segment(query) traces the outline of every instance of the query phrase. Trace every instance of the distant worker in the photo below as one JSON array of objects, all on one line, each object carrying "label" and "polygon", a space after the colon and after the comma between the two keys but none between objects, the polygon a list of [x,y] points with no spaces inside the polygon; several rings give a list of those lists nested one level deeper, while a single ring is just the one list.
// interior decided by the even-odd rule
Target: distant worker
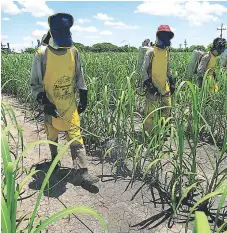
[{"label": "distant worker", "polygon": [[142,66],[144,59],[144,57],[146,53],[149,49],[151,49],[150,45],[150,41],[149,39],[145,39],[142,43],[142,46],[139,47],[139,51],[138,66],[138,72],[141,72]]},{"label": "distant worker", "polygon": [[227,47],[222,55],[221,59],[220,60],[220,64],[226,72],[227,70]]},{"label": "distant worker", "polygon": [[[175,90],[175,82],[172,75],[170,68],[170,62],[168,49],[171,43],[171,39],[174,37],[174,33],[173,33],[168,25],[161,25],[158,29],[156,35],[156,41],[153,48],[152,48],[146,52],[144,60],[142,67],[142,71],[144,80],[144,84],[147,89],[146,96],[145,117],[147,117],[151,112],[157,108],[162,107],[169,107],[161,109],[161,115],[165,118],[170,116],[171,96]],[[154,127],[153,118],[152,113],[145,122],[145,131],[151,132]]]},{"label": "distant worker", "polygon": [[151,49],[150,43],[150,39],[146,39],[142,42],[142,46],[139,47],[138,61],[137,68],[137,75],[138,73],[137,85],[136,90],[139,95],[144,95],[144,93],[143,80],[144,80],[142,76],[142,67],[145,55],[147,51]]},{"label": "distant worker", "polygon": [[190,63],[188,67],[188,76],[191,77],[191,76],[196,74],[199,87],[202,87],[203,79],[203,78],[207,70],[210,69],[208,73],[208,79],[210,83],[210,93],[214,93],[218,91],[219,87],[216,78],[216,74],[213,70],[216,64],[216,60],[219,55],[224,51],[226,42],[225,39],[221,38],[217,38],[215,39],[214,39],[212,47],[211,46],[210,51],[206,52],[201,51],[197,50],[194,50],[191,56]]},{"label": "distant worker", "polygon": [[[75,175],[80,177],[81,182],[90,185],[99,181],[98,177],[95,177],[88,173],[88,167],[85,148],[81,135],[79,114],[85,111],[87,104],[87,95],[88,93],[84,78],[83,71],[81,66],[79,53],[73,45],[70,30],[73,24],[74,20],[70,14],[62,13],[58,13],[49,17],[48,21],[50,29],[42,42],[48,46],[40,46],[34,58],[31,76],[31,90],[38,103],[44,107],[44,117],[45,131],[47,135],[47,139],[54,142],[58,142],[58,135],[60,131],[65,132],[68,140],[76,139],[70,146],[74,169],[78,169]],[[53,161],[58,153],[56,145],[50,145],[50,149],[52,160]],[[78,106],[76,102],[76,96],[77,90],[79,93],[80,100]]]},{"label": "distant worker", "polygon": [[37,46],[36,44],[35,49],[38,49],[39,48],[41,44],[39,39],[37,39]]}]

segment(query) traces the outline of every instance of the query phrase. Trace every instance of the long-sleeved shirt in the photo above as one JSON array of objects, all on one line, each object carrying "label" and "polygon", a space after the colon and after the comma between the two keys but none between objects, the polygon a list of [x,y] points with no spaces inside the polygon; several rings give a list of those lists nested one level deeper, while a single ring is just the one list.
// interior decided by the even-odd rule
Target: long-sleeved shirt
[{"label": "long-sleeved shirt", "polygon": [[[148,79],[149,78],[152,71],[152,67],[149,68],[151,69],[148,69],[151,64],[151,57],[153,56],[154,48],[151,48],[151,49],[147,51],[145,55],[144,60],[142,67],[142,72],[144,80],[144,81]],[[172,77],[172,75],[170,67],[169,57],[168,56],[168,61],[167,65],[168,63],[167,70],[167,76],[168,78]]]},{"label": "long-sleeved shirt", "polygon": [[211,57],[210,53],[208,53],[204,55],[203,56],[201,59],[200,63],[198,64],[197,73],[198,77],[202,77],[205,73],[207,71],[207,67]]},{"label": "long-sleeved shirt", "polygon": [[[31,72],[30,86],[31,86],[32,95],[36,98],[39,93],[44,91],[43,83],[43,79],[45,74],[47,58],[45,49],[48,49],[44,46],[39,47],[44,54],[44,56],[40,56],[40,55],[37,51],[36,53],[33,62]],[[87,87],[85,83],[83,71],[81,64],[79,52],[73,48],[76,65],[75,70],[76,68],[76,71],[74,79],[74,88],[76,89],[80,89],[87,90]],[[66,53],[66,49],[59,49],[57,50],[50,47],[49,47],[51,51],[55,53],[57,55],[62,55]]]},{"label": "long-sleeved shirt", "polygon": [[227,69],[227,49],[225,49],[225,50],[221,57],[220,61],[220,65],[223,67],[225,68],[223,69]]}]

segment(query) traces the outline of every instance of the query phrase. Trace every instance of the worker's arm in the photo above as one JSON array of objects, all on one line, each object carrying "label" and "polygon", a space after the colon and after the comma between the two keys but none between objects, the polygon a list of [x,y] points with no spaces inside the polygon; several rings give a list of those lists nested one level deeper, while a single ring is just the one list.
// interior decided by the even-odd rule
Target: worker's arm
[{"label": "worker's arm", "polygon": [[210,59],[210,55],[208,54],[207,54],[203,56],[199,64],[198,63],[197,73],[198,77],[203,77],[203,76],[207,70],[207,67]]},{"label": "worker's arm", "polygon": [[76,55],[75,59],[76,63],[76,74],[75,76],[76,80],[75,84],[76,84],[75,88],[79,90],[79,93],[80,101],[79,101],[77,110],[79,114],[85,111],[85,110],[87,106],[88,92],[86,84],[84,78],[83,69],[81,63],[80,56],[78,51],[76,51]]},{"label": "worker's arm", "polygon": [[222,67],[227,68],[227,50],[226,48],[220,60],[220,64]]},{"label": "worker's arm", "polygon": [[44,91],[43,85],[43,81],[41,63],[41,56],[40,56],[37,51],[34,58],[31,71],[30,82],[32,96],[35,98],[37,98],[37,95],[42,92]]},{"label": "worker's arm", "polygon": [[76,85],[75,88],[79,90],[87,90],[87,88],[84,78],[83,68],[82,68],[80,55],[78,51],[76,51],[75,55],[76,67],[75,84]]},{"label": "worker's arm", "polygon": [[153,50],[148,50],[145,55],[144,60],[142,66],[142,72],[144,80],[144,81],[148,79],[150,74],[148,74],[148,68],[150,64],[151,57],[153,53]]}]

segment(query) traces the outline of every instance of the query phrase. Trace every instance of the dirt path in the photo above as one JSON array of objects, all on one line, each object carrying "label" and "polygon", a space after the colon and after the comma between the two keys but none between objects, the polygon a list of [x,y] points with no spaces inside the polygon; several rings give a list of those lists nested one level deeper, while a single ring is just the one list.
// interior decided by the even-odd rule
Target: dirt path
[{"label": "dirt path", "polygon": [[[54,213],[67,207],[71,207],[77,205],[84,205],[93,208],[103,216],[109,227],[111,233],[134,233],[138,232],[143,233],[184,233],[184,228],[181,224],[174,225],[171,229],[167,229],[166,224],[163,224],[153,229],[138,230],[129,226],[140,222],[160,212],[159,208],[155,209],[152,204],[144,204],[144,202],[149,202],[149,194],[145,189],[137,195],[135,199],[131,201],[132,196],[141,185],[139,182],[135,182],[134,186],[124,193],[124,190],[128,184],[128,180],[117,181],[111,180],[111,167],[109,164],[104,164],[104,174],[109,177],[99,181],[96,188],[92,193],[75,184],[71,176],[72,172],[62,181],[50,190],[49,197],[47,193],[42,197],[41,204],[39,208],[39,215],[45,217],[49,216]],[[71,232],[76,233],[87,233],[91,232],[98,233],[102,233],[106,232],[101,227],[96,219],[87,215],[72,215],[51,225],[46,232],[52,233],[67,233]],[[44,126],[29,122],[24,121],[24,112],[21,107],[15,99],[10,97],[4,96],[3,101],[10,104],[14,110],[19,124],[23,130],[24,140],[25,145],[38,139],[37,127],[40,129]],[[31,150],[24,158],[24,166],[29,169],[33,166],[40,164],[38,168],[46,172],[47,168],[45,161],[50,159],[49,149],[47,145],[42,145]],[[18,203],[19,212],[18,217],[32,211],[35,204],[38,193],[37,191],[43,179],[40,175],[38,179],[31,181],[22,197],[33,194],[33,196]],[[56,184],[60,180],[69,172],[72,167],[71,158],[68,152],[61,161],[63,168],[51,177],[51,185]],[[89,156],[89,166],[92,172],[97,175],[102,175],[102,166],[96,157]],[[41,131],[39,139],[46,139],[45,134]],[[66,142],[60,140],[61,145]],[[191,229],[187,232],[191,233]]]}]

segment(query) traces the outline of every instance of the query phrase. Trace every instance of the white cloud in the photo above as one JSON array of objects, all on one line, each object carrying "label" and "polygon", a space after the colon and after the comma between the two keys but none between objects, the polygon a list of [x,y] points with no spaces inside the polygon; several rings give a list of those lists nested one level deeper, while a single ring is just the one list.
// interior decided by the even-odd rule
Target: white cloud
[{"label": "white cloud", "polygon": [[112,32],[107,30],[103,30],[105,31],[101,31],[100,34],[101,35],[112,35]]},{"label": "white cloud", "polygon": [[49,28],[49,26],[47,22],[39,21],[37,21],[36,24],[42,26],[43,28],[48,30]]},{"label": "white cloud", "polygon": [[44,33],[46,33],[45,31],[35,30],[33,31],[31,36],[26,36],[21,38],[23,39],[19,40],[22,42],[20,43],[10,43],[10,47],[12,50],[13,48],[15,52],[21,52],[21,50],[23,50],[27,48],[31,48],[32,46],[34,49],[37,44],[37,39],[41,40]]},{"label": "white cloud", "polygon": [[177,31],[176,30],[176,28],[172,27],[170,27],[170,30],[173,32]]},{"label": "white cloud", "polygon": [[107,14],[103,13],[97,13],[96,16],[93,17],[97,19],[97,20],[106,21],[110,21],[114,19],[114,18],[108,16]]},{"label": "white cloud", "polygon": [[221,16],[225,13],[227,12],[227,8],[225,6],[218,4],[206,2],[201,2],[197,0],[190,1],[182,0],[170,0],[166,1],[162,0],[154,0],[151,2],[152,1],[146,2],[141,3],[143,4],[138,5],[137,9],[134,13],[141,13],[153,15],[166,16],[173,16],[182,18],[188,20],[191,24],[196,25],[200,25],[207,22],[213,21],[217,21],[219,16]]},{"label": "white cloud", "polygon": [[80,18],[79,20],[78,18],[78,22],[81,24],[91,22],[91,21],[86,18],[82,19],[84,18]]},{"label": "white cloud", "polygon": [[126,25],[125,23],[121,22],[113,22],[107,21],[103,24],[110,26],[112,26],[117,29],[130,29],[134,30],[139,29],[139,26],[135,25]]},{"label": "white cloud", "polygon": [[32,33],[32,36],[37,39],[42,39],[43,35],[47,33],[48,32],[44,31],[36,29],[36,31],[35,29]]},{"label": "white cloud", "polygon": [[53,9],[50,9],[47,5],[45,0],[31,1],[32,0],[28,1],[20,0],[18,1],[23,7],[22,11],[31,13],[34,17],[40,17],[49,16],[53,14],[54,13]]},{"label": "white cloud", "polygon": [[4,21],[9,21],[11,19],[7,17],[5,17],[1,19]]},{"label": "white cloud", "polygon": [[2,12],[9,14],[14,15],[21,13],[21,11],[18,7],[13,1],[14,0],[2,0],[1,3]]},{"label": "white cloud", "polygon": [[78,25],[74,25],[73,27],[72,25],[71,31],[86,32],[97,32],[98,31],[96,27],[92,26],[87,27],[83,27]]},{"label": "white cloud", "polygon": [[29,0],[18,0],[17,3],[23,8],[19,8],[13,1],[14,0],[2,0],[2,10],[4,13],[13,14],[18,14],[24,12],[26,12],[30,13],[35,17],[41,17],[48,16],[54,13],[53,9],[50,9],[47,5],[45,1],[46,0],[40,0],[36,1],[32,0],[28,1]]},{"label": "white cloud", "polygon": [[8,36],[6,35],[1,35],[1,40],[8,39]]},{"label": "white cloud", "polygon": [[34,42],[34,38],[30,36],[25,36],[27,37],[23,37],[23,41],[27,43],[31,43],[31,45],[33,40]]},{"label": "white cloud", "polygon": [[84,36],[84,38],[91,39],[97,39],[101,36]]},{"label": "white cloud", "polygon": [[14,49],[15,52],[21,52],[21,50],[24,50],[26,48],[31,48],[33,45],[33,48],[36,44],[36,40],[33,37],[29,36],[25,36],[27,37],[22,37],[22,43],[14,43],[10,44],[10,48],[13,49]]}]

